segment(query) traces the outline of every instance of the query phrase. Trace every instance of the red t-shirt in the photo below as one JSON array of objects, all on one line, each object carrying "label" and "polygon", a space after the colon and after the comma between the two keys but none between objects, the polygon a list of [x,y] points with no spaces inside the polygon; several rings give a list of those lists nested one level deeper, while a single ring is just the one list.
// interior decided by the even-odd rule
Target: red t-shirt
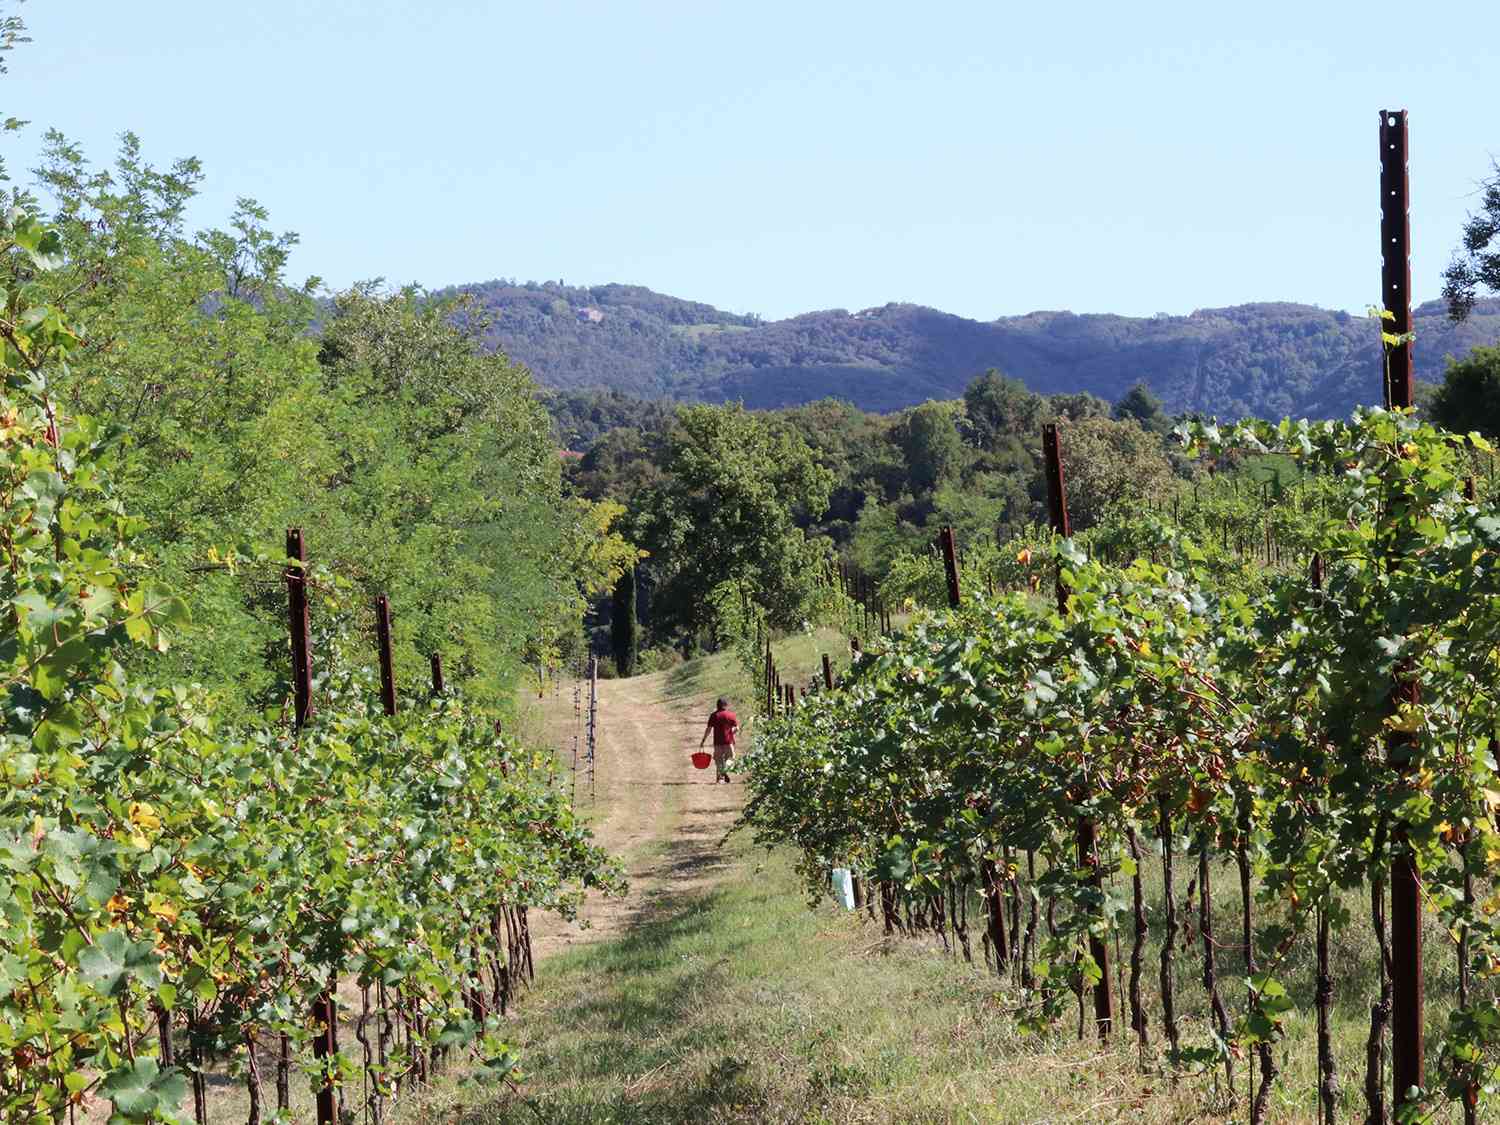
[{"label": "red t-shirt", "polygon": [[733,711],[727,710],[715,711],[708,719],[708,726],[712,728],[714,745],[733,745],[735,741],[734,729],[737,725],[737,716]]}]

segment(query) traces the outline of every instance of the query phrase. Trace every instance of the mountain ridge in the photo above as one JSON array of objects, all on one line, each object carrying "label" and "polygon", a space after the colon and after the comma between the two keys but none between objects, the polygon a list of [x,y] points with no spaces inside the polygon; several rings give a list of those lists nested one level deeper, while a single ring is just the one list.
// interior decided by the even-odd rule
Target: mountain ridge
[{"label": "mountain ridge", "polygon": [[[1379,330],[1375,319],[1290,302],[1266,301],[1147,317],[1048,309],[981,322],[904,301],[859,310],[819,309],[772,322],[625,284],[571,287],[555,282],[521,284],[503,279],[448,288],[439,295],[468,294],[485,320],[487,341],[530,367],[542,385],[567,390],[608,387],[641,397],[710,402],[741,401],[750,407],[773,408],[837,396],[868,410],[890,411],[933,398],[956,398],[974,376],[993,366],[1042,393],[1089,392],[1112,401],[1141,380],[1174,412],[1193,411],[1225,417],[1345,416],[1357,405],[1378,403],[1381,388]],[[1463,356],[1476,345],[1500,343],[1500,298],[1481,301],[1464,325],[1453,325],[1440,301],[1413,310],[1417,378],[1440,382],[1446,355]]]}]

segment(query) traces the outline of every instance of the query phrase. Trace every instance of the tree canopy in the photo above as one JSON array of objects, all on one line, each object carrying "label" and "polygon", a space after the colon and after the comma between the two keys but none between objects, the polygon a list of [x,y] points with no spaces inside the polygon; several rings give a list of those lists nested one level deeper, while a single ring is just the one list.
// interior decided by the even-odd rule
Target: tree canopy
[{"label": "tree canopy", "polygon": [[1469,317],[1481,290],[1500,295],[1500,161],[1493,165],[1491,176],[1480,185],[1481,204],[1479,210],[1468,217],[1463,230],[1461,243],[1444,275],[1445,283],[1443,292],[1452,321],[1461,322]]},{"label": "tree canopy", "polygon": [[658,627],[670,623],[692,633],[716,623],[716,590],[729,585],[754,604],[763,605],[772,621],[783,627],[799,623],[820,566],[820,551],[795,523],[799,513],[816,519],[826,509],[832,476],[816,462],[806,442],[792,429],[738,406],[682,408],[667,439],[662,480],[642,499],[641,544],[649,554],[656,589],[653,614]]},{"label": "tree canopy", "polygon": [[1500,347],[1480,347],[1462,359],[1450,362],[1443,382],[1432,395],[1427,410],[1430,417],[1441,426],[1458,433],[1477,431],[1491,438],[1500,437]]}]

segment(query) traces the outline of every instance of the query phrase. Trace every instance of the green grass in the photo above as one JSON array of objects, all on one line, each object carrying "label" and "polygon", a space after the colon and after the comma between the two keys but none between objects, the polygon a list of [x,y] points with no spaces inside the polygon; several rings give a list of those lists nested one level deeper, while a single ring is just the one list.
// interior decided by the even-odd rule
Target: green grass
[{"label": "green grass", "polygon": [[[733,652],[722,652],[672,666],[665,674],[663,698],[669,701],[703,696],[724,697],[743,715],[753,711],[751,692],[758,703],[764,685],[758,679],[753,686]],[[829,653],[836,674],[848,665],[847,642],[836,631],[820,628],[810,633],[798,633],[773,642],[773,651],[784,682],[805,686],[814,675],[821,675],[821,655]]]},{"label": "green grass", "polygon": [[[513,1030],[531,1073],[518,1096],[450,1092],[418,1113],[476,1125],[629,1122],[952,1122],[1106,1120],[1214,1120],[1212,1083],[1138,1075],[1135,1053],[1123,1039],[1110,1050],[1063,1032],[1048,1038],[1023,1037],[1007,1009],[1016,1001],[1010,987],[930,943],[884,940],[879,927],[823,904],[810,911],[785,858],[766,858],[743,841],[730,844],[738,864],[734,878],[713,893],[668,904],[658,917],[623,939],[566,953],[544,964],[536,990],[523,999]],[[1201,1014],[1184,994],[1186,1033],[1201,1032]]]},{"label": "green grass", "polygon": [[697,342],[711,336],[727,333],[745,332],[750,330],[750,326],[729,324],[707,323],[692,324],[671,326],[672,334]]},{"label": "green grass", "polygon": [[[1074,1021],[1044,1037],[1022,1035],[1014,1019],[1017,989],[928,941],[883,939],[880,926],[821,903],[810,911],[786,857],[761,853],[737,837],[728,844],[735,866],[727,882],[711,893],[667,901],[653,918],[622,939],[573,950],[544,962],[534,991],[523,997],[512,1030],[529,1075],[517,1095],[450,1087],[408,1111],[411,1120],[444,1120],[471,1125],[548,1123],[1165,1122],[1245,1121],[1245,1061],[1236,1063],[1237,1100],[1229,1101],[1209,1074],[1171,1076],[1165,1067],[1156,982],[1159,941],[1150,945],[1144,986],[1153,1047],[1143,1066],[1127,1026],[1110,1046],[1077,1039]],[[1371,989],[1361,928],[1335,940],[1333,962],[1339,993],[1333,1032],[1343,1094],[1339,1120],[1362,1120],[1363,1048]],[[1304,1011],[1289,1018],[1287,1040],[1275,1050],[1283,1079],[1271,1098],[1270,1122],[1315,1121],[1315,1056],[1309,956],[1284,967]],[[1199,944],[1177,954],[1176,993],[1185,1046],[1206,1044],[1209,1037]],[[1429,1025],[1436,1036],[1452,954],[1429,933]],[[1231,869],[1215,871],[1217,940],[1232,945],[1239,920]],[[1233,1014],[1243,999],[1237,951],[1218,957],[1221,995]],[[978,911],[970,911],[971,939],[979,958]]]}]

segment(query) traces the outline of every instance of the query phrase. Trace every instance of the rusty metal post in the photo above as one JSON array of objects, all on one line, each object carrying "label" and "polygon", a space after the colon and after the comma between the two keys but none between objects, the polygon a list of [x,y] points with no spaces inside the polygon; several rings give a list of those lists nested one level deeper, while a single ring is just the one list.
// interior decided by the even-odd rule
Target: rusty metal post
[{"label": "rusty metal post", "polygon": [[434,695],[444,695],[445,687],[441,656],[438,652],[433,652],[430,658],[432,691]]},{"label": "rusty metal post", "polygon": [[951,608],[958,608],[961,598],[956,550],[953,529],[949,526],[944,526],[940,533],[940,545],[944,563],[949,603]]},{"label": "rusty metal post", "polygon": [[[1392,1045],[1393,1105],[1398,1113],[1408,1099],[1407,1090],[1423,1086],[1424,1062],[1424,979],[1422,960],[1421,875],[1404,825],[1397,825],[1391,837],[1396,850],[1392,858],[1390,901],[1391,921]],[[1410,759],[1414,748],[1412,736],[1395,731],[1386,743],[1390,761],[1403,776],[1411,773]],[[1403,679],[1392,690],[1392,707],[1418,702],[1419,688],[1415,681]]]},{"label": "rusty metal post", "polygon": [[377,642],[381,681],[381,695],[384,714],[393,717],[396,713],[396,702],[390,624],[390,610],[388,597],[383,594],[376,598],[375,607]]},{"label": "rusty metal post", "polygon": [[[313,715],[311,659],[306,570],[306,549],[301,529],[293,528],[286,533],[286,555],[289,561],[285,574],[288,590],[289,623],[292,654],[293,720],[297,730],[302,730]],[[312,1017],[317,1030],[313,1042],[314,1057],[322,1064],[337,1052],[336,1031],[336,1011],[333,991],[331,987],[313,1002]],[[319,1125],[334,1125],[337,1119],[336,1092],[332,1081],[326,1081],[316,1092],[316,1119]]]},{"label": "rusty metal post", "polygon": [[[1407,111],[1403,110],[1381,110],[1380,117],[1382,308],[1394,314],[1395,320],[1383,322],[1382,329],[1400,337],[1411,332],[1411,287]],[[1386,405],[1391,408],[1409,408],[1413,406],[1413,361],[1410,343],[1405,342],[1390,348],[1383,348]]]},{"label": "rusty metal post", "polygon": [[1067,505],[1058,427],[1057,423],[1048,423],[1043,426],[1043,455],[1048,497],[1049,515],[1052,528],[1063,538],[1071,537],[1071,527]]},{"label": "rusty metal post", "polygon": [[286,532],[286,557],[300,565],[287,564],[284,577],[287,583],[292,666],[292,680],[294,697],[293,720],[297,730],[303,728],[313,715],[311,661],[309,633],[309,618],[306,594],[306,549],[301,529],[293,528]]},{"label": "rusty metal post", "polygon": [[831,691],[834,687],[830,658],[828,654],[824,653],[821,658],[822,669],[825,689]]},{"label": "rusty metal post", "polygon": [[[1047,488],[1050,522],[1054,531],[1065,539],[1071,536],[1071,528],[1066,499],[1065,482],[1057,423],[1049,423],[1043,426],[1043,448],[1044,470]],[[1056,596],[1059,613],[1067,613],[1067,591],[1059,575],[1056,581]]]},{"label": "rusty metal post", "polygon": [[[314,1057],[325,1067],[328,1060],[337,1054],[336,1023],[336,1013],[333,990],[331,985],[313,1004],[313,1019],[316,1029],[313,1044]],[[316,1093],[316,1120],[319,1125],[335,1125],[338,1119],[336,1092],[333,1082],[329,1080],[319,1087]]]},{"label": "rusty metal post", "polygon": [[[1048,423],[1043,426],[1043,452],[1050,518],[1053,530],[1066,539],[1072,534],[1066,500],[1065,483],[1057,423]],[[1108,1038],[1113,1026],[1113,1000],[1111,990],[1108,947],[1101,937],[1090,934],[1090,955],[1101,971],[1100,979],[1093,989],[1093,1004],[1097,1031],[1100,1038]],[[1076,845],[1079,866],[1090,870],[1089,885],[1102,894],[1102,879],[1098,871],[1097,826],[1090,816],[1080,816],[1076,826]],[[1059,572],[1056,581],[1056,595],[1059,614],[1067,614],[1068,592]]]},{"label": "rusty metal post", "polygon": [[[1392,1048],[1393,1104],[1397,1114],[1408,1100],[1407,1090],[1424,1085],[1424,994],[1421,916],[1421,876],[1403,824],[1394,825],[1390,899],[1391,916]],[[1382,329],[1403,337],[1411,331],[1410,241],[1407,113],[1403,110],[1380,111],[1382,308],[1391,312],[1395,320],[1383,322]],[[1386,406],[1399,409],[1413,407],[1413,356],[1409,341],[1383,349]],[[1403,776],[1410,773],[1415,740],[1411,735],[1396,730],[1387,739],[1388,762]],[[1416,681],[1398,671],[1388,702],[1392,712],[1418,701],[1421,691]]]}]

